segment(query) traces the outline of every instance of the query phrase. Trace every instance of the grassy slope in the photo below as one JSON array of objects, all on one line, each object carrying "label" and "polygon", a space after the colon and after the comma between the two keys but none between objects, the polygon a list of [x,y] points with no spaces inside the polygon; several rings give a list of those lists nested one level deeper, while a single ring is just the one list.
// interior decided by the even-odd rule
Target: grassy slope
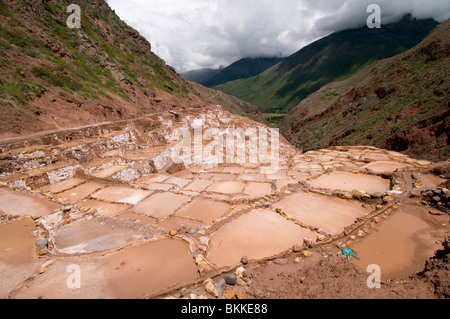
[{"label": "grassy slope", "polygon": [[230,82],[216,87],[216,88],[256,105],[264,112],[287,112],[309,95],[329,83],[347,78],[372,62],[401,53],[419,43],[435,26],[436,22],[432,20],[416,20],[406,15],[400,22],[385,26],[381,29],[368,29],[367,27],[335,33],[311,44],[258,76],[247,79]]},{"label": "grassy slope", "polygon": [[[150,44],[135,30],[124,23],[103,0],[81,0],[77,2],[81,9],[81,29],[69,29],[66,25],[67,14],[66,9],[70,2],[62,0],[47,1],[37,0],[0,0],[0,133],[9,134],[55,129],[69,125],[81,125],[107,120],[116,120],[153,112],[162,107],[157,101],[159,92],[167,93],[182,100],[190,94],[201,96],[169,66],[151,51]],[[238,109],[238,114],[242,113],[236,104],[230,110]]]},{"label": "grassy slope", "polygon": [[281,125],[282,133],[294,144],[306,150],[324,147],[331,145],[345,145],[366,144],[405,152],[410,155],[435,159],[446,159],[450,156],[449,145],[450,130],[449,113],[450,89],[449,85],[450,63],[450,20],[439,26],[418,46],[398,56],[378,62],[366,68],[348,80],[327,85],[304,100],[287,115]]}]

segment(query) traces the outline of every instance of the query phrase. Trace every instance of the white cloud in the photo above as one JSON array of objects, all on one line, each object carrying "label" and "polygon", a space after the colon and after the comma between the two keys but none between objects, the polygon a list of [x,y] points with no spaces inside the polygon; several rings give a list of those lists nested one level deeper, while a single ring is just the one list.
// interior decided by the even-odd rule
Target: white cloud
[{"label": "white cloud", "polygon": [[265,0],[108,0],[108,3],[124,21],[136,29],[151,42],[153,51],[158,53],[167,63],[173,66],[180,72],[205,67],[216,67],[229,64],[243,57],[270,56],[280,55],[288,56],[311,42],[332,32],[351,27],[363,26],[368,15],[366,9],[368,4],[375,3],[381,5],[383,23],[396,19],[404,13],[409,12],[420,18],[432,17],[440,21],[450,18],[450,0],[428,0],[425,6],[423,0],[285,0],[277,1]]}]

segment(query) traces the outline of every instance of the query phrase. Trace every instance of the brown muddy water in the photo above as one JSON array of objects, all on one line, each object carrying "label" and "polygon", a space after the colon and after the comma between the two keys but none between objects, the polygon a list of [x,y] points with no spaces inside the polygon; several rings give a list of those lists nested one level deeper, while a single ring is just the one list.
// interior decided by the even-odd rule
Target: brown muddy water
[{"label": "brown muddy water", "polygon": [[429,214],[430,208],[426,208],[413,205],[408,205],[392,215],[387,219],[367,236],[352,244],[351,247],[357,254],[360,260],[352,259],[355,264],[365,269],[372,264],[378,264],[381,268],[381,272],[382,280],[406,278],[416,272],[421,271],[424,267],[425,261],[433,256],[436,250],[442,249],[442,242],[449,230],[449,219],[447,215],[437,216]]}]

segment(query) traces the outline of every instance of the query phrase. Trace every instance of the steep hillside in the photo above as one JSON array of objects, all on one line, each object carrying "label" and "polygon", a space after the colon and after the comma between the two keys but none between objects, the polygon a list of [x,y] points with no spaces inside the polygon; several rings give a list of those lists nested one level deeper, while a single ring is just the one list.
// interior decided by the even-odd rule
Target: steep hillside
[{"label": "steep hillside", "polygon": [[100,0],[91,1],[81,0],[77,2],[81,9],[81,29],[70,29],[66,23],[69,16],[66,9],[71,2],[60,0],[45,1],[39,0],[0,0],[0,137],[10,137],[44,131],[94,124],[101,122],[133,118],[146,114],[176,107],[202,107],[206,102],[174,70],[152,52],[149,42],[136,31],[124,23],[104,1]]},{"label": "steep hillside", "polygon": [[202,84],[208,87],[213,87],[221,84],[240,79],[244,79],[252,77],[258,75],[266,70],[271,67],[277,64],[283,60],[282,58],[273,57],[271,58],[245,58],[238,61],[223,69],[216,75],[215,75],[207,81]]},{"label": "steep hillside", "polygon": [[263,116],[258,107],[247,102],[241,100],[233,96],[228,95],[220,91],[205,87],[197,83],[193,82],[188,82],[191,89],[199,94],[200,98],[211,104],[216,104],[220,105],[225,109],[230,112],[238,115],[248,117],[258,122],[266,124],[266,122]]},{"label": "steep hillside", "polygon": [[348,80],[326,86],[303,101],[289,113],[281,124],[281,131],[291,142],[305,150],[319,148],[330,145],[372,145],[434,160],[447,160],[450,156],[449,140],[450,134],[450,77],[450,21],[446,21],[437,27],[421,44],[398,56],[378,62],[366,68]]},{"label": "steep hillside", "polygon": [[255,77],[231,82],[214,87],[228,94],[233,95],[258,106],[264,113],[287,112],[309,95],[329,83],[347,78],[372,62],[399,54],[416,45],[425,38],[438,23],[433,20],[414,20],[410,15],[406,15],[402,20],[396,23],[385,25],[380,29],[370,29],[366,27],[334,33],[307,46],[275,66]]}]

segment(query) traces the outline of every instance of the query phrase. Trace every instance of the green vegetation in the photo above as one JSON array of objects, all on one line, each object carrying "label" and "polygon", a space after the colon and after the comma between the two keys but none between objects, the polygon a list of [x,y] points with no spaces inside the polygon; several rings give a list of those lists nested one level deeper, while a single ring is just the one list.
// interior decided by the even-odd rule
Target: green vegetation
[{"label": "green vegetation", "polygon": [[406,15],[400,22],[385,26],[375,31],[366,27],[338,32],[315,42],[302,49],[280,63],[257,76],[251,78],[229,82],[215,87],[228,94],[233,95],[256,105],[264,112],[289,111],[312,93],[329,83],[346,79],[374,61],[397,55],[416,45],[425,38],[438,23],[433,20],[416,20]]},{"label": "green vegetation", "polygon": [[44,5],[44,9],[49,12],[53,14],[57,14],[58,12],[58,8],[57,10],[56,6],[49,2],[45,2]]},{"label": "green vegetation", "polygon": [[8,17],[12,17],[12,13],[10,9],[4,4],[3,0],[0,0],[0,15],[2,15]]}]

